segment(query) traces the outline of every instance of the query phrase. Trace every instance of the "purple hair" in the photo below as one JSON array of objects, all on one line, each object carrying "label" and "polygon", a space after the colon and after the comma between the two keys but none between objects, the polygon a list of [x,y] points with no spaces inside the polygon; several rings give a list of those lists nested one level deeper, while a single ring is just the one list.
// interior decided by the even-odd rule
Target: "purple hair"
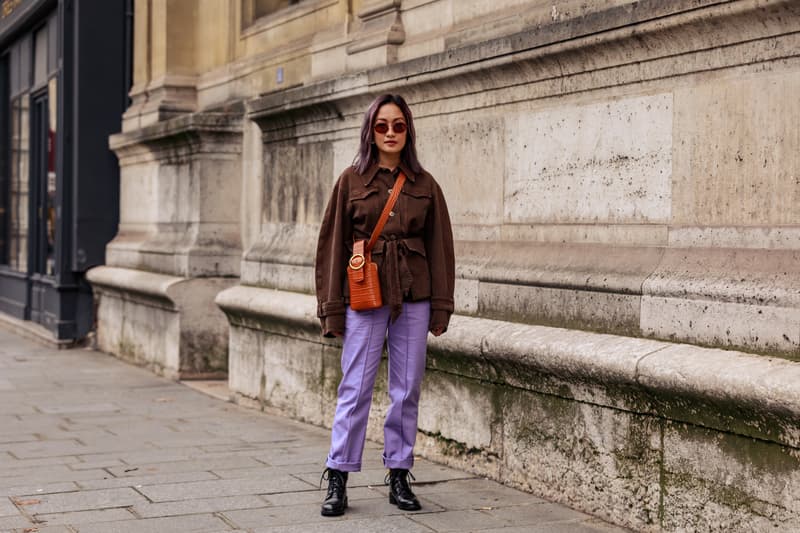
[{"label": "purple hair", "polygon": [[416,135],[411,111],[404,99],[400,95],[384,94],[376,98],[370,105],[365,113],[361,129],[359,152],[354,160],[353,165],[359,174],[364,174],[372,165],[378,161],[379,153],[377,147],[374,143],[374,134],[373,127],[380,108],[385,104],[392,103],[398,106],[403,114],[407,127],[406,143],[401,153],[401,160],[412,173],[419,174],[424,170],[418,159],[415,146]]}]

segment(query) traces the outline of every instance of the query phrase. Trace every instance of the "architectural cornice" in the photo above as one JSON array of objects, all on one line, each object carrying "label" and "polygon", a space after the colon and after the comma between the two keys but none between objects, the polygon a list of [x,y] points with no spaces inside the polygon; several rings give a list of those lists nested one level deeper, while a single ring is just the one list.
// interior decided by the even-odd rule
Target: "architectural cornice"
[{"label": "architectural cornice", "polygon": [[[648,81],[665,75],[663,70],[641,68],[642,64],[771,38],[800,31],[800,4],[790,0],[782,0],[766,4],[758,0],[727,1],[701,0],[644,0],[637,3],[618,6],[577,19],[557,21],[500,38],[459,47],[448,51],[268,94],[247,102],[248,116],[259,121],[275,119],[290,112],[353,99],[360,105],[373,94],[388,91],[402,91],[411,102],[415,92],[449,97],[492,91],[527,83],[552,82],[553,86],[535,98],[603,87],[600,78],[572,86],[566,81],[579,75],[603,71],[617,67],[630,67],[637,71],[628,77],[628,83]],[[685,74],[709,69],[708,63],[684,61],[677,74]],[[743,64],[738,56],[720,54],[713,69]],[[498,97],[491,104],[509,103]],[[773,54],[785,54],[784,50],[774,50]]]}]

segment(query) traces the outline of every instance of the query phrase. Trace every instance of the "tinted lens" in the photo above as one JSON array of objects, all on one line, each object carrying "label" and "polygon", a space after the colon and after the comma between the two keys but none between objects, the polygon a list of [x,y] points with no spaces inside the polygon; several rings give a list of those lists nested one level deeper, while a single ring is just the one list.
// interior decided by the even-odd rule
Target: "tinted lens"
[{"label": "tinted lens", "polygon": [[404,133],[406,130],[406,124],[401,122],[398,122],[393,124],[392,128],[394,132],[394,133],[399,134]]},{"label": "tinted lens", "polygon": [[379,123],[374,126],[374,130],[375,132],[380,134],[384,134],[388,132],[389,128],[388,124],[384,123]]}]

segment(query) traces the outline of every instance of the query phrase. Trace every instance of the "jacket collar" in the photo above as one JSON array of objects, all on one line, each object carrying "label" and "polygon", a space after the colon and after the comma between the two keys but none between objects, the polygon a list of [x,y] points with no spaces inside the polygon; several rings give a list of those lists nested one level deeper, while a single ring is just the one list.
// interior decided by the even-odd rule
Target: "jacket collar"
[{"label": "jacket collar", "polygon": [[[380,168],[378,161],[368,168],[366,172],[363,175],[364,185],[367,186],[371,183]],[[409,170],[405,163],[401,161],[398,166],[398,167],[406,176],[409,181],[415,182],[416,177],[414,173]]]}]

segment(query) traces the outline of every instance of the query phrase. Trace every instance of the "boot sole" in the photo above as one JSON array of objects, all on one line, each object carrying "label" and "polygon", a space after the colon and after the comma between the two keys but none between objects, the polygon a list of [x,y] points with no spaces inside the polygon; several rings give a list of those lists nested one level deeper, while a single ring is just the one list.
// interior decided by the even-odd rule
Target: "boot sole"
[{"label": "boot sole", "polygon": [[397,506],[399,510],[414,511],[421,510],[421,505],[417,504],[418,505],[411,505],[411,506],[403,504],[398,503],[395,497],[390,492],[389,499],[389,503]]},{"label": "boot sole", "polygon": [[339,510],[340,509],[329,511],[327,511],[323,509],[321,511],[321,515],[324,516],[340,516],[344,514],[348,506],[348,501],[345,497],[344,505],[343,508]]}]

